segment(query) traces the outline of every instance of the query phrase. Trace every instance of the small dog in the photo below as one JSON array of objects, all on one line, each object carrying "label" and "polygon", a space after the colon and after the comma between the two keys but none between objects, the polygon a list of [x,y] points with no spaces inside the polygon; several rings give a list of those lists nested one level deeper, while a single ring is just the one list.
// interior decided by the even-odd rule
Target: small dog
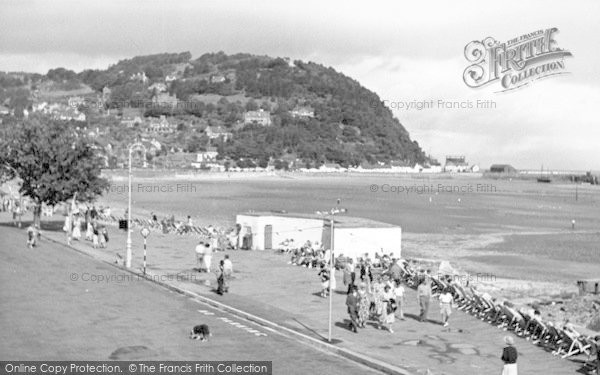
[{"label": "small dog", "polygon": [[192,339],[204,341],[208,341],[208,338],[213,335],[210,332],[208,325],[204,324],[200,324],[202,325],[198,325],[194,326],[190,333],[190,339]]}]

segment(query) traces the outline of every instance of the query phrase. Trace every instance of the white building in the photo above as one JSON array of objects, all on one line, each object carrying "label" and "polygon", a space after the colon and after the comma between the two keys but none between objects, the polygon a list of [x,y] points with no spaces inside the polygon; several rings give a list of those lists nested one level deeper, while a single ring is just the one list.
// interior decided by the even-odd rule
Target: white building
[{"label": "white building", "polygon": [[[295,214],[275,212],[261,212],[236,215],[236,222],[241,228],[238,244],[240,247],[244,242],[251,250],[264,250],[281,248],[283,243],[292,241],[298,248],[308,242],[322,244],[324,249],[329,249],[331,241],[331,230],[330,217],[313,214]],[[399,258],[401,254],[401,227],[364,218],[350,217],[340,214],[335,216],[334,229],[334,256],[344,255],[352,258],[363,257],[367,253],[372,260],[376,253],[392,255]]]}]

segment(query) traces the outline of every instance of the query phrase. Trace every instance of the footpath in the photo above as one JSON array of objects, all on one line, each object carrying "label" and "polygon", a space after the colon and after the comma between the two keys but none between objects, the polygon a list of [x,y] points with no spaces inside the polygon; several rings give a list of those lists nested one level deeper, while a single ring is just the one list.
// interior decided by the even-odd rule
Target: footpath
[{"label": "footpath", "polygon": [[[288,255],[267,251],[226,251],[213,254],[213,268],[227,253],[234,264],[234,277],[230,284],[230,292],[223,296],[215,294],[216,278],[214,274],[196,272],[194,248],[198,241],[195,237],[160,233],[153,231],[147,239],[147,277],[163,285],[263,325],[312,346],[332,352],[390,374],[441,374],[481,375],[501,372],[501,357],[504,335],[513,335],[460,311],[454,311],[448,328],[441,325],[437,299],[432,300],[428,323],[422,323],[417,320],[419,310],[415,291],[406,287],[405,320],[395,320],[394,333],[378,330],[374,323],[354,334],[348,328],[348,316],[345,305],[345,294],[340,271],[336,275],[338,290],[334,293],[332,317],[332,344],[327,343],[329,300],[319,296],[320,286],[316,270],[290,265]],[[519,373],[557,375],[576,374],[584,357],[573,360],[563,360],[521,338],[514,336],[519,356]],[[73,241],[72,248],[105,262],[112,263],[125,256],[126,232],[109,226],[110,238],[106,248],[94,250],[90,241]],[[66,243],[59,215],[43,223],[41,252],[46,241]],[[132,228],[133,247],[132,272],[141,273],[143,258],[143,241],[139,228]],[[11,220],[7,213],[0,213],[0,223],[7,223]],[[31,220],[28,214],[23,220]],[[43,230],[48,227],[55,230]]]}]

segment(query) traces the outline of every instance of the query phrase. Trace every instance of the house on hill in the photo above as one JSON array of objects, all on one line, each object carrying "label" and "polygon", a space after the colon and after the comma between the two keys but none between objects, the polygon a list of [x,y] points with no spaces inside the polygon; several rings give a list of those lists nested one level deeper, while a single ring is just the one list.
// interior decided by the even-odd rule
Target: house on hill
[{"label": "house on hill", "polygon": [[217,149],[214,147],[208,147],[206,151],[198,153],[197,152],[197,157],[196,162],[200,163],[211,162],[215,161],[218,155]]},{"label": "house on hill", "polygon": [[222,137],[224,141],[226,141],[232,137],[232,133],[227,131],[226,129],[220,126],[207,126],[205,130],[205,134],[210,138],[208,139],[217,139]]},{"label": "house on hill", "polygon": [[261,109],[257,111],[249,111],[244,114],[244,124],[258,124],[264,126],[270,126],[272,123],[269,111],[265,111]]},{"label": "house on hill", "polygon": [[460,173],[468,171],[469,167],[468,163],[466,161],[466,157],[461,155],[461,156],[448,155],[446,158],[446,162],[444,166],[444,172],[456,173]]},{"label": "house on hill", "polygon": [[210,77],[210,82],[213,83],[222,83],[226,81],[226,77],[220,74],[216,74]]},{"label": "house on hill", "polygon": [[162,134],[174,133],[176,126],[172,124],[168,121],[164,115],[159,118],[160,119],[152,118],[148,123],[145,131],[149,133]]},{"label": "house on hill", "polygon": [[490,168],[490,172],[493,173],[498,173],[511,174],[518,173],[516,169],[510,165],[506,164],[492,164]]},{"label": "house on hill", "polygon": [[160,82],[156,82],[148,87],[148,90],[151,91],[155,91],[158,93],[165,92],[167,91],[167,87],[166,84]]},{"label": "house on hill", "polygon": [[314,118],[314,110],[310,107],[296,107],[289,113],[295,118]]}]

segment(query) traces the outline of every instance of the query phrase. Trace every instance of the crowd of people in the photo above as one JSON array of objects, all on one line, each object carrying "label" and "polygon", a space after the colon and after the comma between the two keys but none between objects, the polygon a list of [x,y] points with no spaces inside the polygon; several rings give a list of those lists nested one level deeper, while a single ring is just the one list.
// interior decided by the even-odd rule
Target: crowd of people
[{"label": "crowd of people", "polygon": [[82,237],[82,232],[84,235],[84,240],[92,242],[92,246],[95,248],[105,248],[109,240],[109,233],[106,225],[99,224],[99,219],[100,213],[95,206],[90,207],[86,205],[85,211],[81,210],[77,207],[71,210],[65,218],[63,230],[66,234],[68,244],[71,245],[73,240],[80,241]]}]

